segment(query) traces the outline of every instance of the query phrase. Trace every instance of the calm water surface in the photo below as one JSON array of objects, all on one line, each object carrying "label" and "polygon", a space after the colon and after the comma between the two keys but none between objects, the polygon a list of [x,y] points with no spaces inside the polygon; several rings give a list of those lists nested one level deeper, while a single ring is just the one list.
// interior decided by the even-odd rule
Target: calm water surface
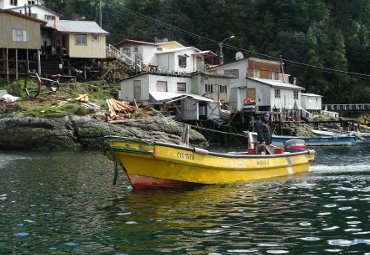
[{"label": "calm water surface", "polygon": [[0,254],[181,254],[363,254],[370,255],[370,145],[358,145],[354,147],[326,148],[317,148],[317,160],[308,174],[253,183],[203,187],[180,191],[168,190],[133,193],[125,177],[121,175],[117,186],[111,186],[113,166],[100,152],[73,153],[69,152],[32,153],[28,152],[0,152]]}]

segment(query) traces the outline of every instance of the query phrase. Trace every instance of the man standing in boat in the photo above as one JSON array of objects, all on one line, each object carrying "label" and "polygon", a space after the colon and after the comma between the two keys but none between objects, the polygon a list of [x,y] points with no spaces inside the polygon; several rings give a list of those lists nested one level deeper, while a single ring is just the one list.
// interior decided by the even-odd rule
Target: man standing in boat
[{"label": "man standing in boat", "polygon": [[262,114],[262,118],[258,121],[256,129],[257,135],[257,141],[261,144],[270,145],[271,143],[271,133],[269,125],[269,120],[270,116],[269,112],[265,112]]}]

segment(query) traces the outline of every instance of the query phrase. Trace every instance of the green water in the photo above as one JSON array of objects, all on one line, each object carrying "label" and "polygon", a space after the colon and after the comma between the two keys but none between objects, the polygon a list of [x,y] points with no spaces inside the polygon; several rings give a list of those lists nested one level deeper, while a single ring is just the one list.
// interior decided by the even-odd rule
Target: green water
[{"label": "green water", "polygon": [[112,186],[113,164],[98,152],[85,152],[81,153],[63,152],[34,153],[24,152],[0,152],[0,254],[187,254],[365,254],[370,255],[370,145],[360,145],[352,147],[330,148],[317,148],[317,159],[310,173],[302,175],[253,183],[229,185],[209,186],[185,190],[164,190],[133,193],[124,175],[120,175],[118,186]]}]

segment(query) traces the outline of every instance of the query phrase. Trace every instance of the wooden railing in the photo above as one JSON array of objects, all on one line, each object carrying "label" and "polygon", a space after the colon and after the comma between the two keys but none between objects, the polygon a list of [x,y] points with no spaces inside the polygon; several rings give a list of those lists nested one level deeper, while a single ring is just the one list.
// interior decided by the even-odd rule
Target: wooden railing
[{"label": "wooden railing", "polygon": [[363,104],[323,104],[323,109],[326,109],[330,111],[337,111],[342,112],[349,111],[347,112],[354,111],[370,111],[370,103],[367,103]]},{"label": "wooden railing", "polygon": [[142,64],[140,60],[136,59],[135,60],[131,58],[125,54],[121,52],[111,44],[109,44],[106,46],[107,56],[109,57],[113,57],[129,68],[138,72],[141,72],[142,68]]}]

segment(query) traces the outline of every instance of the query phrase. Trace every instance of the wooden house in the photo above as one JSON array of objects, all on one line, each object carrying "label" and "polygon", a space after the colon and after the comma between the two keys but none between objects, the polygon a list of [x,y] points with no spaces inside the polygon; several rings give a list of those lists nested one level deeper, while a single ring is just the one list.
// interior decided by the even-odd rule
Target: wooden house
[{"label": "wooden house", "polygon": [[106,56],[106,35],[109,33],[102,29],[96,22],[92,21],[84,21],[62,20],[55,21],[49,21],[46,25],[47,28],[51,29],[53,33],[52,37],[54,40],[55,46],[57,50],[61,50],[63,54],[67,55],[71,58],[100,59],[104,59]]},{"label": "wooden house", "polygon": [[5,74],[8,81],[10,75],[14,75],[17,80],[19,74],[26,74],[29,70],[34,69],[40,71],[39,50],[41,46],[41,36],[40,27],[46,24],[45,22],[26,15],[8,10],[0,9],[0,55],[0,74]]},{"label": "wooden house", "polygon": [[43,41],[42,56],[42,69],[44,74],[63,74],[63,77],[76,77],[80,80],[85,80],[98,75],[101,71],[102,64],[101,62],[106,59],[106,36],[108,33],[99,26],[96,22],[92,21],[55,20],[47,22],[43,33],[50,41],[50,46],[47,41]]}]

